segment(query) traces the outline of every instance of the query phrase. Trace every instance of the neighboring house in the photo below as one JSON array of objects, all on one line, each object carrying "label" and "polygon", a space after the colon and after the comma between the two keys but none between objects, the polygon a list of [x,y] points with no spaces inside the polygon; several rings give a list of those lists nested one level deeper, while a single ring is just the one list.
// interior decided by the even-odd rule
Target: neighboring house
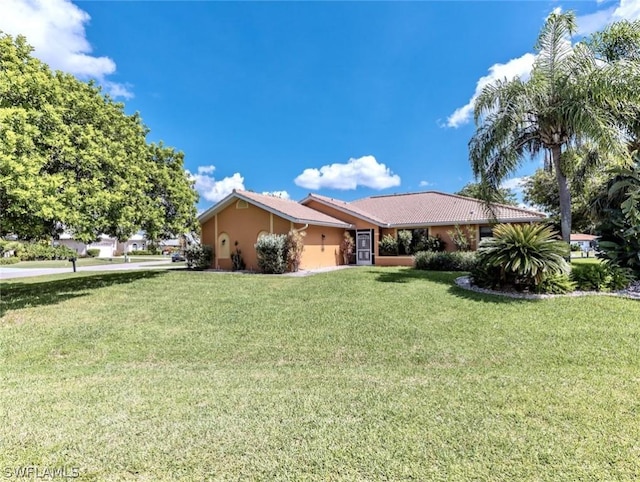
[{"label": "neighboring house", "polygon": [[575,233],[570,235],[570,243],[579,245],[582,251],[588,251],[594,249],[598,236],[586,234],[579,233]]},{"label": "neighboring house", "polygon": [[62,233],[58,241],[58,244],[66,246],[76,251],[78,255],[85,256],[88,249],[99,249],[98,257],[112,257],[124,252],[129,253],[141,250],[145,250],[148,242],[142,233],[138,233],[134,235],[126,241],[120,242],[115,238],[110,237],[106,235],[101,235],[97,241],[88,244],[77,241],[73,238],[72,234],[66,233]]},{"label": "neighboring house", "polygon": [[260,235],[267,233],[284,234],[293,229],[306,232],[301,268],[306,269],[339,265],[341,261],[339,246],[346,230],[356,240],[356,263],[364,265],[411,265],[411,257],[393,256],[378,256],[378,242],[387,233],[395,237],[400,229],[418,230],[431,236],[440,235],[449,251],[456,249],[448,233],[458,225],[471,235],[474,250],[481,238],[492,235],[492,221],[504,223],[529,223],[544,220],[545,214],[512,206],[493,205],[493,216],[488,214],[483,203],[478,200],[434,191],[370,197],[348,202],[314,194],[310,194],[300,202],[244,191],[235,191],[198,217],[202,233],[202,243],[214,247],[214,268],[231,269],[231,254],[238,248],[248,269],[257,269],[257,259],[254,245]]},{"label": "neighboring house", "polygon": [[98,257],[111,257],[115,255],[117,248],[117,239],[105,235],[101,235],[97,241],[88,244],[78,241],[73,238],[73,235],[65,232],[61,234],[57,242],[60,245],[66,246],[75,251],[81,256],[87,256],[87,249],[98,249],[99,251]]}]

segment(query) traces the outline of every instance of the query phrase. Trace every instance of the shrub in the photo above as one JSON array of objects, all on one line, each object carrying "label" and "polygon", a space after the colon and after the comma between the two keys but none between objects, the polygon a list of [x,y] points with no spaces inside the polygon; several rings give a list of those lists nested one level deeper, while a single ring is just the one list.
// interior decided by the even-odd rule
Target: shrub
[{"label": "shrub", "polygon": [[578,243],[571,243],[570,248],[571,251],[574,252],[582,251],[582,248],[580,244]]},{"label": "shrub", "polygon": [[127,253],[130,256],[145,256],[158,254],[156,252],[149,250],[135,250]]},{"label": "shrub", "polygon": [[285,272],[287,267],[287,236],[283,234],[268,234],[260,237],[255,245],[259,269],[264,273],[269,274],[281,274]]},{"label": "shrub", "polygon": [[493,231],[493,237],[483,240],[478,251],[478,268],[472,272],[472,280],[481,286],[496,288],[512,287],[518,290],[528,289],[533,290],[547,277],[554,274],[567,274],[570,268],[564,257],[569,254],[567,244],[557,239],[557,234],[551,228],[538,224],[515,225],[507,224],[496,225]]},{"label": "shrub", "polygon": [[446,244],[440,237],[439,235],[433,236],[424,236],[423,234],[415,244],[414,252],[419,253],[417,252],[426,251],[441,252],[445,250]]},{"label": "shrub", "polygon": [[66,246],[61,245],[56,247],[52,246],[47,242],[41,241],[42,242],[24,243],[19,243],[15,250],[17,255],[22,261],[68,259],[70,257],[78,257],[76,251]]},{"label": "shrub", "polygon": [[578,290],[589,291],[604,291],[619,290],[628,286],[633,280],[632,272],[628,269],[620,268],[611,264],[599,263],[601,264],[582,264],[573,266],[571,273],[571,278],[576,284]]},{"label": "shrub", "polygon": [[565,294],[574,291],[576,288],[576,284],[568,275],[563,273],[564,274],[552,274],[545,277],[542,280],[535,288],[535,293],[546,294]]},{"label": "shrub", "polygon": [[237,240],[236,242],[236,247],[235,251],[231,254],[232,266],[232,270],[235,271],[240,271],[244,270],[246,266],[241,254],[241,250],[237,247]]},{"label": "shrub", "polygon": [[15,257],[0,257],[0,265],[6,265],[15,264],[21,261],[20,260],[19,258],[14,256]]},{"label": "shrub", "polygon": [[394,256],[398,255],[398,243],[396,239],[390,234],[385,234],[379,243],[379,254],[382,256]]},{"label": "shrub", "polygon": [[100,253],[100,249],[94,248],[89,248],[91,249],[87,249],[87,255],[90,257],[95,257],[99,255]]},{"label": "shrub", "polygon": [[185,248],[185,256],[187,267],[191,269],[201,270],[210,268],[213,260],[213,248],[209,245],[193,245]]},{"label": "shrub", "polygon": [[425,251],[416,254],[414,260],[414,268],[421,270],[446,271],[471,271],[476,266],[476,253],[459,251],[455,252],[439,252]]},{"label": "shrub", "polygon": [[454,229],[447,232],[455,246],[458,251],[469,251],[472,245],[471,240],[473,238],[473,234],[469,226],[466,227],[466,233],[461,229],[459,225],[455,225]]},{"label": "shrub", "polygon": [[398,244],[399,252],[402,254],[408,255],[412,254],[411,249],[412,240],[413,236],[412,231],[406,230],[399,230],[398,233]]},{"label": "shrub", "polygon": [[304,242],[303,240],[307,233],[292,230],[287,234],[286,243],[286,261],[287,269],[292,272],[298,271],[300,264],[304,247]]},{"label": "shrub", "polygon": [[343,260],[343,264],[348,265],[351,261],[351,256],[353,255],[355,244],[353,237],[347,232],[345,232],[340,247],[340,251]]}]

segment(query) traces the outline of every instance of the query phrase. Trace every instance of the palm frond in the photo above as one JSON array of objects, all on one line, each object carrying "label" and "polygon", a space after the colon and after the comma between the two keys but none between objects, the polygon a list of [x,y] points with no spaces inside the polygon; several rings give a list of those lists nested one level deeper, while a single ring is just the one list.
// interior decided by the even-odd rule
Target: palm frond
[{"label": "palm frond", "polygon": [[570,11],[563,13],[551,13],[547,19],[539,35],[535,48],[538,53],[534,66],[534,74],[550,83],[552,90],[557,80],[560,76],[566,75],[567,69],[567,63],[573,54],[573,50],[571,42],[571,37],[576,30],[576,20],[574,12]]}]

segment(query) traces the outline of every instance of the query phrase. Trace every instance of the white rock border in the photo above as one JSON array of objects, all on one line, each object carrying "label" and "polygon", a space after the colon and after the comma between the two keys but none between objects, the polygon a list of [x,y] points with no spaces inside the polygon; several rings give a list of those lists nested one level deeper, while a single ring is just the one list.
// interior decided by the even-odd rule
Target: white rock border
[{"label": "white rock border", "polygon": [[531,299],[535,300],[562,297],[573,297],[597,295],[602,296],[612,296],[640,300],[640,292],[633,290],[622,290],[614,292],[576,291],[565,294],[537,294],[521,293],[507,292],[487,289],[478,287],[471,284],[469,276],[463,276],[455,279],[455,284],[461,288],[470,291],[517,299]]}]

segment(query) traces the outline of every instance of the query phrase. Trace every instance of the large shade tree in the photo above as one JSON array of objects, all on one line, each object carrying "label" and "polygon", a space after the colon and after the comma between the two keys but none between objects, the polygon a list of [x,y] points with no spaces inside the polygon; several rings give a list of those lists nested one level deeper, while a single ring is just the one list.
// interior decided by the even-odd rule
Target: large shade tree
[{"label": "large shade tree", "polygon": [[31,55],[32,50],[23,37],[14,38],[0,33],[0,235],[14,234],[24,239],[54,238],[63,228],[71,232],[78,241],[91,242],[104,233],[124,240],[137,231],[145,230],[149,239],[156,240],[192,231],[195,227],[197,193],[193,190],[193,183],[184,169],[182,154],[160,144],[147,143],[146,137],[148,130],[137,114],[127,115],[122,104],[115,102],[92,83],[81,82],[72,75],[51,71],[48,66]]},{"label": "large shade tree", "polygon": [[554,173],[558,190],[562,237],[569,243],[571,230],[571,195],[568,178],[572,174],[589,172],[570,164],[577,158],[562,154],[589,144],[599,155],[588,155],[583,160],[592,166],[607,156],[625,155],[623,121],[632,117],[640,98],[638,63],[627,59],[602,59],[590,43],[582,42],[573,45],[571,39],[576,30],[575,15],[571,12],[562,13],[554,12],[547,19],[536,44],[536,59],[529,79],[499,80],[485,87],[476,100],[474,113],[477,129],[469,144],[473,171],[483,184],[495,190],[508,175],[514,172],[527,157],[545,153],[548,167]]}]

